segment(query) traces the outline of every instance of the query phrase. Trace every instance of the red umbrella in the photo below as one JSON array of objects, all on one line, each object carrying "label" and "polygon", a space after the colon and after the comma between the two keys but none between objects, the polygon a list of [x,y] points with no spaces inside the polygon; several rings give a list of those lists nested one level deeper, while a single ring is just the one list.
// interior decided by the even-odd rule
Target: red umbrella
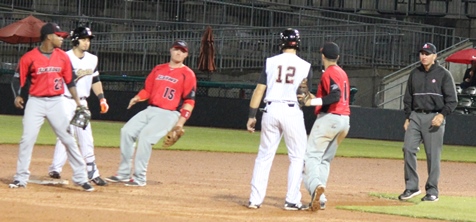
[{"label": "red umbrella", "polygon": [[471,64],[472,61],[476,61],[476,49],[475,48],[471,48],[467,49],[461,50],[452,54],[444,60],[447,62],[451,62],[465,64]]},{"label": "red umbrella", "polygon": [[33,43],[40,42],[40,31],[42,26],[46,24],[46,23],[38,19],[31,15],[21,20],[16,22],[15,22],[0,29],[0,40],[12,44],[29,43]]}]

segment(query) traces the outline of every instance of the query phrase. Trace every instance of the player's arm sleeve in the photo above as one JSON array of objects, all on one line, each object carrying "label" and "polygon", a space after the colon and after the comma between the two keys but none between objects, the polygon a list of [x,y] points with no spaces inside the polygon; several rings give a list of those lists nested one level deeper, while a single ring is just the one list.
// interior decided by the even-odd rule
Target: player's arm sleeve
[{"label": "player's arm sleeve", "polygon": [[445,104],[441,112],[444,116],[446,116],[453,112],[457,106],[457,102],[458,103],[456,90],[454,80],[450,72],[448,71],[447,70],[443,80],[442,90],[444,98]]},{"label": "player's arm sleeve", "polygon": [[64,52],[65,66],[64,64],[63,77],[64,81],[68,88],[74,87],[76,86],[75,83],[74,79],[76,79],[76,76],[74,72],[73,71],[71,62],[68,56]]},{"label": "player's arm sleeve", "polygon": [[307,78],[307,83],[309,91],[312,91],[312,84],[313,72],[311,67],[310,66],[309,72]]},{"label": "player's arm sleeve", "polygon": [[412,80],[413,72],[411,72],[408,78],[407,83],[407,84],[403,100],[405,116],[406,116],[406,119],[409,119],[412,109],[413,103]]},{"label": "player's arm sleeve", "polygon": [[322,105],[324,106],[329,105],[335,103],[339,101],[341,96],[341,90],[338,84],[331,78],[329,78],[328,86],[326,87],[325,87],[328,92],[328,94],[322,98]]},{"label": "player's arm sleeve", "polygon": [[267,59],[264,64],[264,66],[262,71],[258,80],[258,84],[267,85],[267,75],[266,71],[267,63]]},{"label": "player's arm sleeve", "polygon": [[92,75],[93,76],[92,81],[93,84],[101,81],[99,76],[99,72],[97,66],[97,56],[95,61],[96,65],[94,71]]},{"label": "player's arm sleeve", "polygon": [[25,99],[28,95],[28,89],[31,82],[31,79],[30,70],[33,63],[34,62],[29,59],[24,57],[22,57],[17,68],[17,71],[12,79],[12,89],[16,92],[15,96],[20,96]]},{"label": "player's arm sleeve", "polygon": [[101,81],[99,76],[94,76],[92,79],[92,83],[94,84]]},{"label": "player's arm sleeve", "polygon": [[156,69],[154,69],[147,77],[145,81],[144,88],[145,89],[140,90],[138,94],[136,95],[139,97],[140,101],[143,101],[149,99],[151,90],[152,89],[155,77],[154,72],[155,74]]},{"label": "player's arm sleeve", "polygon": [[[184,101],[183,105],[187,104],[191,105],[193,110],[195,104],[195,100],[197,85],[197,83],[195,75],[193,74],[194,75],[189,75],[185,76],[184,85],[184,92],[182,97]],[[189,110],[189,111],[193,111],[191,110]]]},{"label": "player's arm sleeve", "polygon": [[14,97],[15,97],[19,96],[21,91],[20,82],[20,76],[17,69],[13,76],[11,81],[11,85]]}]

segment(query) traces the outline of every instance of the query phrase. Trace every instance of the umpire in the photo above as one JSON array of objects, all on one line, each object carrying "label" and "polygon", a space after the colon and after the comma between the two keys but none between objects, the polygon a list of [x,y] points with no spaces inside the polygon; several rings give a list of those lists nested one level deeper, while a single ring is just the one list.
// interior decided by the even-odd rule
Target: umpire
[{"label": "umpire", "polygon": [[438,201],[438,182],[440,174],[440,163],[445,126],[445,117],[455,110],[457,103],[457,97],[454,80],[450,72],[446,69],[438,64],[436,51],[436,47],[432,43],[427,43],[419,50],[419,56],[421,65],[417,67],[410,73],[404,98],[404,109],[406,117],[404,125],[405,132],[403,152],[404,154],[404,166],[405,190],[399,197],[400,200],[406,200],[420,194],[416,154],[419,150],[419,145],[423,141],[427,158],[428,178],[425,186],[426,194],[421,200],[424,201]]}]

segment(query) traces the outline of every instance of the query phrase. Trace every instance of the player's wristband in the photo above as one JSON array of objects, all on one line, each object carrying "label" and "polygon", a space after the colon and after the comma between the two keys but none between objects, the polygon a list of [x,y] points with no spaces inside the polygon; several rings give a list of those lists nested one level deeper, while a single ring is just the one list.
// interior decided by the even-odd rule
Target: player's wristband
[{"label": "player's wristband", "polygon": [[190,118],[191,114],[191,113],[190,111],[185,109],[181,109],[180,111],[180,115],[186,119],[188,120]]},{"label": "player's wristband", "polygon": [[315,99],[311,99],[310,105],[313,106],[321,106],[322,104],[322,99],[320,98],[313,98]]},{"label": "player's wristband", "polygon": [[251,108],[250,106],[249,113],[249,118],[255,118],[256,114],[258,110],[258,108]]},{"label": "player's wristband", "polygon": [[98,99],[100,100],[104,98],[105,98],[103,93],[101,93],[97,95]]}]

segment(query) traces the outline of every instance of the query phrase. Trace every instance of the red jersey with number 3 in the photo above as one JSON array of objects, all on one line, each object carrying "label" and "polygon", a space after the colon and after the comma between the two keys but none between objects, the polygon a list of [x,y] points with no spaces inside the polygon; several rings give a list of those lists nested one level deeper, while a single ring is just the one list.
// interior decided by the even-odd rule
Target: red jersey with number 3
[{"label": "red jersey with number 3", "polygon": [[191,69],[186,66],[179,68],[170,68],[169,63],[164,63],[166,64],[157,65],[146,78],[144,88],[138,94],[141,100],[145,100],[148,99],[148,104],[169,110],[179,110],[180,107],[186,100],[188,104],[194,105],[196,89],[196,79],[195,74]]},{"label": "red jersey with number 3", "polygon": [[316,106],[315,110],[315,114],[319,114],[320,112],[331,113],[341,115],[350,115],[349,99],[350,93],[350,87],[348,77],[344,70],[340,66],[334,65],[327,68],[322,75],[320,82],[318,86],[317,95],[318,98],[322,98],[323,104],[322,106]]},{"label": "red jersey with number 3", "polygon": [[48,97],[60,95],[64,93],[64,86],[63,81],[67,84],[72,81],[72,69],[70,59],[62,49],[55,48],[48,59],[37,47],[28,52],[22,56],[19,63],[20,85],[22,87],[24,86],[27,78],[31,77],[31,85],[29,91],[30,95],[38,97]]}]

